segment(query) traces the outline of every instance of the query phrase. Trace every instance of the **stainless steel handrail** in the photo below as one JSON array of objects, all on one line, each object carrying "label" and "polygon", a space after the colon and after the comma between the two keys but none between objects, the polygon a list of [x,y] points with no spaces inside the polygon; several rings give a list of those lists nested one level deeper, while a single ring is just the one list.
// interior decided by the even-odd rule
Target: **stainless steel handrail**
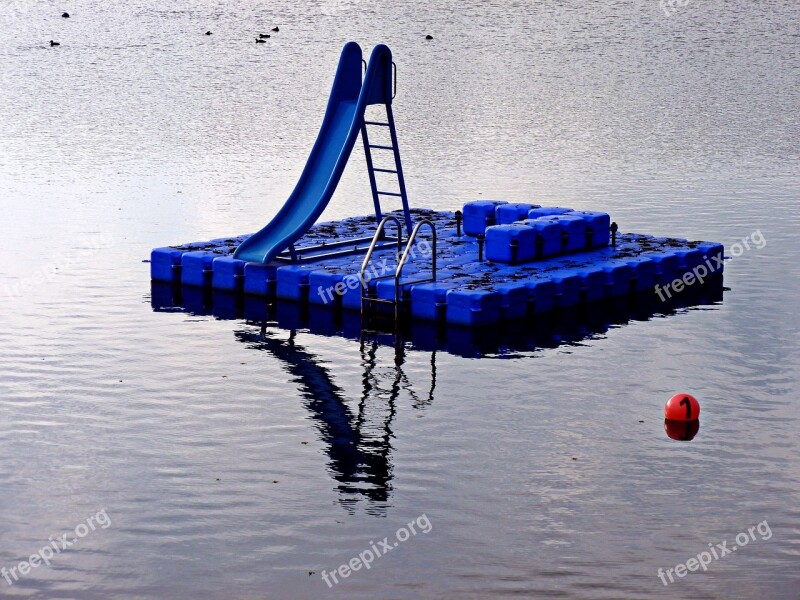
[{"label": "stainless steel handrail", "polygon": [[407,262],[409,253],[412,252],[413,246],[418,233],[422,226],[426,225],[430,227],[432,235],[432,278],[415,280],[403,283],[403,285],[430,282],[435,282],[437,273],[437,260],[436,256],[437,240],[437,235],[435,225],[429,220],[425,219],[418,222],[409,237],[404,251],[399,261],[395,276],[395,322],[399,322],[399,307],[401,299],[400,290],[400,282],[403,268]]},{"label": "stainless steel handrail", "polygon": [[[402,244],[402,232],[403,234],[402,224],[398,218],[392,215],[387,215],[381,221],[373,237],[373,239],[366,254],[359,273],[359,277],[361,289],[361,314],[364,315],[364,304],[366,295],[368,292],[369,287],[365,278],[365,273],[369,265],[373,253],[377,244],[380,240],[387,223],[392,221],[397,227],[397,256],[401,256]],[[392,275],[383,275],[371,278],[370,281],[386,278]]]}]

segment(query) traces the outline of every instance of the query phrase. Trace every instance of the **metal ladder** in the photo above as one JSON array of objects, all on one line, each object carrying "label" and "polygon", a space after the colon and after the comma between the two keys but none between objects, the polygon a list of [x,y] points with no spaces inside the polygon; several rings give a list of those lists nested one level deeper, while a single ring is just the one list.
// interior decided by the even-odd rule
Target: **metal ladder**
[{"label": "metal ladder", "polygon": [[[397,197],[401,199],[406,229],[411,232],[412,224],[409,205],[400,156],[399,148],[391,102],[383,104],[386,112],[386,121],[373,121],[364,119],[361,128],[361,132],[376,217],[379,222],[383,217],[380,202],[381,196]],[[376,144],[370,143],[368,129],[370,127],[384,127],[389,129],[391,141],[389,145]],[[376,173],[384,173],[396,175],[399,192],[378,190]],[[393,156],[394,168],[376,167],[373,160],[372,149],[386,152],[391,151]],[[392,61],[393,80],[392,99],[397,95],[397,65]]]},{"label": "metal ladder", "polygon": [[[435,226],[432,221],[426,219],[419,221],[413,229],[401,255],[402,243],[402,225],[395,215],[387,215],[381,221],[375,233],[371,244],[362,264],[359,276],[361,287],[361,310],[362,320],[367,314],[366,306],[378,303],[394,304],[395,324],[400,321],[400,305],[403,300],[400,281],[402,277],[403,268],[408,261],[409,255],[413,250],[415,240],[422,226],[427,226],[431,229],[432,238],[431,277],[403,282],[402,286],[436,281],[437,273],[437,261],[436,257],[437,241],[437,234]],[[384,230],[388,222],[393,222],[397,227],[397,251],[398,263],[395,273],[376,275],[367,279],[365,275],[370,265],[373,253],[378,243],[383,237]],[[376,281],[394,276],[394,300],[380,298],[370,294],[370,283]]]}]

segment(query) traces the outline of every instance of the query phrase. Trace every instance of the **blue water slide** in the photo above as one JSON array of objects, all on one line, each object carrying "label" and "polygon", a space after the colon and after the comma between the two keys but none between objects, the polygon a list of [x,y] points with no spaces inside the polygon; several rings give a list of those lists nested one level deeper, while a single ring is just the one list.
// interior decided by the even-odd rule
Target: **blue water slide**
[{"label": "blue water slide", "polygon": [[254,262],[268,263],[304,235],[323,213],[337,186],[362,127],[366,106],[373,104],[389,104],[392,97],[392,57],[390,49],[381,43],[373,49],[362,84],[362,50],[356,42],[348,42],[343,48],[323,122],[316,141],[296,186],[283,207],[265,227],[243,242],[236,250],[234,258]]}]

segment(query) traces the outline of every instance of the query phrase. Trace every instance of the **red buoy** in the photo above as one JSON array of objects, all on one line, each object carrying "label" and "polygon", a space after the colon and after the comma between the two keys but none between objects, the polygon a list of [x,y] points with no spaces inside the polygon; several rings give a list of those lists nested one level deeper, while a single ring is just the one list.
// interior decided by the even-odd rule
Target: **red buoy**
[{"label": "red buoy", "polygon": [[664,424],[667,435],[672,439],[679,441],[691,441],[698,432],[700,427],[699,420],[685,421],[681,421],[665,419]]},{"label": "red buoy", "polygon": [[667,402],[665,406],[665,415],[666,419],[676,421],[691,421],[699,419],[700,407],[698,402],[693,396],[684,393],[680,393],[671,397]]}]

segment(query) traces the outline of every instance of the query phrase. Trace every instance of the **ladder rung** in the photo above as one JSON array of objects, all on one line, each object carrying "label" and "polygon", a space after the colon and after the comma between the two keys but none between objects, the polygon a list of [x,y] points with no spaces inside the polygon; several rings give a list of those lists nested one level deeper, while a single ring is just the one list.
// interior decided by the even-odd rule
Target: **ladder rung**
[{"label": "ladder rung", "polygon": [[371,148],[387,150],[390,150],[394,151],[396,149],[392,146],[378,145],[373,144],[369,144],[368,147]]},{"label": "ladder rung", "polygon": [[402,194],[393,192],[389,192],[377,191],[376,193],[380,195],[385,195],[398,197],[402,197]]},{"label": "ladder rung", "polygon": [[373,171],[387,173],[397,174],[396,170],[381,168],[374,168],[373,166]]},{"label": "ladder rung", "polygon": [[364,121],[365,125],[369,125],[384,126],[388,127],[391,125],[388,123],[373,121]]},{"label": "ladder rung", "polygon": [[395,303],[394,300],[375,297],[365,296],[362,297],[363,301],[366,302],[384,303],[393,304]]}]

